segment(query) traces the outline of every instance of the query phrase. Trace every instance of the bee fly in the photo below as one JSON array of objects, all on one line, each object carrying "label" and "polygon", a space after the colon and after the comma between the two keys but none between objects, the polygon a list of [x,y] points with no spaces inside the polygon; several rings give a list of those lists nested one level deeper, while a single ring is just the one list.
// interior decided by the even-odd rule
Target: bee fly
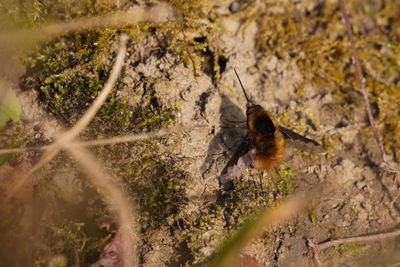
[{"label": "bee fly", "polygon": [[319,143],[294,132],[284,127],[280,126],[272,114],[250,100],[238,75],[235,69],[234,70],[247,101],[247,106],[246,114],[247,118],[246,135],[236,151],[222,171],[219,180],[220,185],[227,189],[231,188],[233,178],[240,175],[243,170],[251,164],[258,169],[266,170],[277,164],[282,160],[285,148],[285,139],[298,140],[304,143],[311,143],[319,147]]}]

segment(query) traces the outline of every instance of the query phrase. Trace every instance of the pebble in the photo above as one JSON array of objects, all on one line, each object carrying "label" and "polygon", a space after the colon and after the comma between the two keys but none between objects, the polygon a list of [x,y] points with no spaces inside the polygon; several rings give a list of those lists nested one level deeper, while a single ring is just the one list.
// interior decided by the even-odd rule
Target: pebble
[{"label": "pebble", "polygon": [[355,196],[355,200],[358,202],[360,202],[364,201],[364,196],[362,194],[358,194]]},{"label": "pebble", "polygon": [[366,186],[366,183],[363,181],[360,181],[356,182],[356,184],[357,188],[362,189]]},{"label": "pebble", "polygon": [[360,210],[358,213],[358,218],[363,221],[367,219],[368,215],[368,214],[365,210],[361,209]]},{"label": "pebble", "polygon": [[372,205],[368,202],[365,202],[363,206],[364,206],[367,211],[370,211],[372,209]]},{"label": "pebble", "polygon": [[270,71],[275,70],[275,69],[277,65],[278,60],[276,56],[272,56],[268,58],[264,61],[263,67]]},{"label": "pebble", "polygon": [[345,214],[343,217],[344,220],[342,224],[343,227],[346,227],[351,225],[350,215],[349,214]]},{"label": "pebble", "polygon": [[241,6],[239,2],[237,1],[235,1],[231,3],[229,7],[230,12],[234,14],[235,13],[239,12],[240,10],[240,6]]}]

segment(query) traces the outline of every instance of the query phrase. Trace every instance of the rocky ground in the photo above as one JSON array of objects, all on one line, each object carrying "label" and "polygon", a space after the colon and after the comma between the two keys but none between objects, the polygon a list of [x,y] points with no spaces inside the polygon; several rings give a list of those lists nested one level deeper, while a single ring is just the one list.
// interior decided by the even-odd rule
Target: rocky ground
[{"label": "rocky ground", "polygon": [[[111,119],[107,117],[97,119],[82,138],[123,135],[129,131],[137,132],[162,128],[172,124],[182,124],[183,130],[158,139],[139,143],[100,147],[93,149],[111,173],[123,180],[121,184],[138,211],[138,252],[142,266],[172,266],[204,264],[212,253],[249,217],[273,206],[280,200],[296,192],[307,192],[313,197],[308,209],[284,225],[272,229],[254,240],[242,252],[264,266],[313,266],[312,254],[307,245],[307,239],[317,243],[332,239],[389,231],[395,229],[399,222],[399,200],[396,174],[387,171],[381,166],[382,158],[370,128],[362,96],[357,87],[356,76],[350,78],[351,84],[347,86],[324,77],[310,80],[310,76],[300,64],[298,56],[270,52],[260,49],[259,41],[265,19],[245,20],[231,15],[241,8],[245,9],[245,0],[216,5],[217,14],[226,17],[223,31],[208,36],[189,31],[184,38],[193,39],[207,47],[201,51],[192,50],[195,55],[203,57],[204,61],[197,67],[198,78],[194,74],[190,60],[186,62],[175,50],[166,50],[170,36],[161,31],[152,31],[138,42],[129,42],[125,66],[115,99],[125,99],[118,122],[126,122],[130,125],[122,129],[102,122]],[[82,242],[82,234],[89,238],[80,256],[83,266],[96,261],[102,248],[111,239],[107,231],[97,229],[94,220],[110,214],[95,189],[86,182],[84,174],[66,155],[62,154],[36,174],[30,185],[32,196],[21,217],[33,216],[33,222],[22,218],[22,223],[32,223],[35,230],[34,259],[38,266],[43,265],[55,255],[65,255],[69,261],[73,260],[73,248]],[[248,168],[236,179],[234,190],[224,192],[219,189],[218,176],[244,136],[246,100],[234,73],[234,67],[254,101],[275,115],[280,124],[321,143],[321,147],[288,142],[284,160],[275,170],[265,171]],[[22,139],[25,146],[45,144],[54,139],[56,133],[75,123],[85,106],[65,111],[43,94],[43,73],[27,68],[27,72],[20,76],[20,84],[13,84],[22,108]],[[325,266],[394,266],[400,262],[398,238],[379,241],[335,246],[323,252],[321,258]],[[324,5],[295,3],[291,6],[270,6],[256,1],[255,8],[276,16],[297,18],[322,11]],[[10,168],[26,168],[37,160],[39,152],[17,154],[7,163]],[[350,57],[338,57],[346,70],[335,70],[348,74],[352,66]],[[69,49],[74,42],[67,37],[54,42]],[[373,101],[375,114],[380,115],[379,96],[375,91]],[[325,70],[329,65],[309,67],[310,72],[326,74]],[[367,6],[378,12],[383,7],[375,2]],[[105,62],[111,65],[114,57],[105,57]],[[117,35],[110,38],[110,43],[117,43]],[[341,27],[335,35],[345,36]],[[23,243],[23,237],[14,237],[19,243]],[[301,46],[296,54],[306,53]],[[133,115],[129,115],[123,108],[129,108]],[[393,78],[390,82],[395,87],[397,79]],[[2,236],[3,241],[9,240],[10,236]],[[321,56],[314,64],[325,60]],[[216,78],[216,63],[220,77]],[[109,50],[117,51],[114,44]],[[103,111],[98,117],[109,114]],[[362,17],[357,22],[370,19]],[[90,75],[82,71],[81,76]],[[340,15],[337,8],[333,11]]]}]

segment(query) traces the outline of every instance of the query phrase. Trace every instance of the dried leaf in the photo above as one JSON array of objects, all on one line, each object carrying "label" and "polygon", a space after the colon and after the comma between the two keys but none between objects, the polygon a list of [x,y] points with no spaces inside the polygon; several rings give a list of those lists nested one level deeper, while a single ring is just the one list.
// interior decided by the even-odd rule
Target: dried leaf
[{"label": "dried leaf", "polygon": [[[123,265],[122,256],[122,242],[121,233],[119,229],[114,237],[103,249],[100,255],[99,260],[91,265],[91,267],[101,267],[99,266],[108,267],[117,267]],[[128,254],[133,255],[136,249],[136,243],[134,239],[130,237],[127,243],[128,247]],[[134,266],[134,264],[131,265]]]}]

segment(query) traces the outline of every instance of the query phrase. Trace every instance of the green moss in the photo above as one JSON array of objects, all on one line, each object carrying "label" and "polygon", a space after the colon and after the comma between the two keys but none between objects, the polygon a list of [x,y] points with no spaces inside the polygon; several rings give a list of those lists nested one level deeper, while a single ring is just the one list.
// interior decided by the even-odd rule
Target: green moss
[{"label": "green moss", "polygon": [[400,112],[393,112],[394,110],[396,111],[400,110],[400,88],[400,83],[394,86],[381,86],[375,89],[380,94],[376,101],[380,112],[379,113],[378,119],[380,123],[379,130],[380,133],[383,137],[383,141],[386,152],[393,156],[397,162],[400,158],[400,151],[397,150],[400,144]]},{"label": "green moss", "polygon": [[316,223],[316,218],[315,205],[316,207],[315,199],[312,199],[312,200],[308,208],[308,216],[310,221],[314,224]]},{"label": "green moss", "polygon": [[16,27],[30,27],[44,24],[52,21],[63,20],[68,20],[75,18],[106,14],[117,10],[116,2],[112,1],[101,1],[95,2],[87,0],[62,2],[49,0],[20,0],[17,4],[13,1],[5,0],[0,5],[1,22],[8,23]]},{"label": "green moss", "polygon": [[165,223],[165,219],[169,216],[176,213],[178,210],[180,205],[183,205],[186,201],[183,189],[184,190],[185,175],[183,171],[172,168],[161,161],[155,162],[156,166],[156,172],[150,177],[142,177],[150,180],[150,182],[141,187],[141,192],[137,192],[141,197],[142,201],[142,212],[148,215],[142,217],[144,223],[153,229]]},{"label": "green moss", "polygon": [[322,142],[323,145],[326,150],[326,157],[328,161],[330,161],[334,155],[334,151],[337,147],[339,140],[340,136],[337,134],[335,134],[331,136],[324,136]]},{"label": "green moss", "polygon": [[289,168],[284,170],[279,170],[278,172],[280,177],[282,177],[284,179],[290,177],[292,177],[296,175],[295,171],[292,169]]},{"label": "green moss", "polygon": [[153,230],[165,224],[168,217],[177,213],[180,206],[185,204],[187,200],[184,191],[186,180],[186,173],[182,170],[176,167],[171,158],[159,154],[159,146],[154,143],[162,143],[167,139],[163,138],[158,138],[153,140],[147,140],[134,143],[116,145],[112,146],[98,147],[95,149],[97,154],[102,156],[106,160],[106,164],[112,168],[118,170],[118,176],[123,180],[125,184],[124,188],[130,196],[134,196],[139,202],[139,220],[143,231]]},{"label": "green moss", "polygon": [[[63,37],[59,41],[43,47],[37,51],[37,56],[29,62],[31,66],[27,72],[37,80],[26,80],[27,85],[39,88],[40,98],[47,107],[49,111],[69,125],[73,125],[100,92],[109,76],[112,60],[98,61],[99,58],[110,57],[109,52],[109,38],[116,31],[106,30],[98,32],[90,32],[84,35],[75,34],[75,38]],[[116,89],[108,97],[90,126],[92,136],[106,136],[112,134],[125,134],[129,132],[139,132],[143,130],[155,130],[172,123],[175,117],[175,109],[161,106],[155,95],[154,84],[158,81],[149,79],[146,82],[150,84],[148,89],[149,99],[147,106],[130,106],[125,98],[116,93],[124,86],[122,76],[115,85]]]},{"label": "green moss", "polygon": [[[168,50],[173,50],[178,53],[186,64],[192,66],[194,76],[198,77],[198,67],[202,65],[210,65],[205,67],[212,76],[215,83],[220,79],[220,59],[225,58],[224,52],[218,49],[214,37],[216,34],[224,31],[222,19],[214,9],[215,1],[183,0],[170,0],[169,3],[177,10],[177,19],[159,27],[160,31],[165,31],[171,35],[171,40],[169,43]],[[206,61],[206,54],[211,54],[211,61]],[[187,35],[195,35],[195,39],[188,39]]]},{"label": "green moss", "polygon": [[369,248],[371,246],[367,245],[357,244],[349,243],[351,244],[341,245],[336,245],[335,244],[334,249],[339,252],[341,257],[345,257],[350,251],[354,256],[359,257],[360,257],[360,253],[365,250]]}]

